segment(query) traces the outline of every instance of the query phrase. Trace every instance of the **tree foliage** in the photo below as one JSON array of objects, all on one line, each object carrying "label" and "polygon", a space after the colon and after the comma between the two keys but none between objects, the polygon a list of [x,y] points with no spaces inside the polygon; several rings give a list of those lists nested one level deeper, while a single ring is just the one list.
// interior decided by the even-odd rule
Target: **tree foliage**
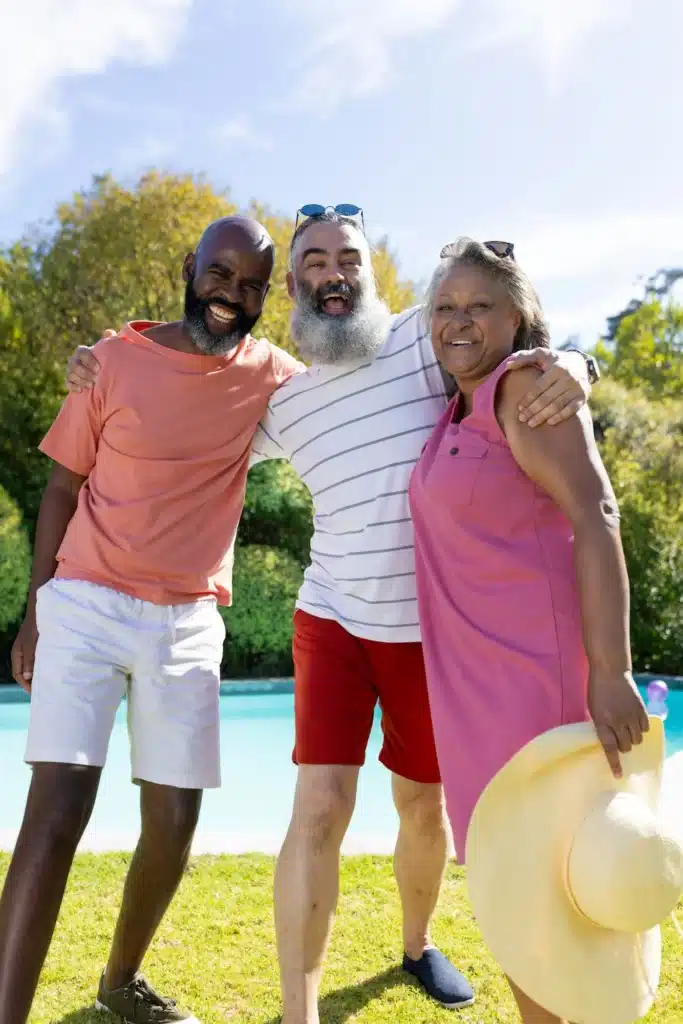
[{"label": "tree foliage", "polygon": [[233,577],[234,601],[232,608],[221,609],[227,630],[223,669],[230,676],[273,675],[290,675],[293,670],[291,648],[292,620],[297,594],[303,577],[302,567],[294,557],[282,549],[256,545],[237,547]]},{"label": "tree foliage", "polygon": [[608,378],[594,393],[593,412],[603,458],[613,484],[620,507],[622,520],[622,535],[631,585],[631,628],[634,663],[640,671],[683,674],[683,401],[653,401],[640,392],[628,389]]},{"label": "tree foliage", "polygon": [[598,345],[597,354],[612,378],[628,388],[635,388],[654,398],[664,398],[683,397],[683,308],[671,303],[664,305],[660,299],[654,299],[638,307],[637,311],[626,316],[617,327],[612,345],[608,347],[604,342]]},{"label": "tree foliage", "polygon": [[647,281],[643,298],[632,300],[625,309],[607,320],[608,331],[596,348],[596,353],[611,378],[629,388],[634,388],[655,399],[683,397],[683,308],[672,299],[673,288],[683,279],[683,269],[661,269]]},{"label": "tree foliage", "polygon": [[308,565],[310,541],[313,532],[312,513],[312,500],[308,489],[288,463],[282,460],[273,460],[256,465],[249,473],[246,499],[238,534],[238,544],[277,547],[287,552],[303,566]]},{"label": "tree foliage", "polygon": [[29,541],[22,522],[21,513],[17,505],[4,490],[0,487],[0,634],[18,620],[22,614],[28,590],[31,562]]},{"label": "tree foliage", "polygon": [[674,289],[683,278],[683,268],[661,269],[647,281],[644,295],[607,320],[607,332],[595,351],[606,372],[606,378],[594,392],[592,403],[597,437],[620,504],[622,519],[622,533],[631,583],[632,605],[631,627],[634,662],[640,670],[683,675],[683,309],[674,299]]}]

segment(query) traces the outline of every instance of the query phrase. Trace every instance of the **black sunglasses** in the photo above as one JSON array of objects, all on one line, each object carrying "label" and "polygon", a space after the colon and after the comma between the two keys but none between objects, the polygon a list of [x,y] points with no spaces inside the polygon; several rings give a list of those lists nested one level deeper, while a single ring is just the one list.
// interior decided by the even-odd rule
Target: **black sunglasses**
[{"label": "black sunglasses", "polygon": [[365,230],[363,211],[362,208],[354,204],[342,203],[333,207],[320,204],[311,203],[303,206],[297,211],[295,230],[298,228],[300,219],[309,219],[323,216],[326,212],[331,211],[342,217],[360,217],[363,230]]},{"label": "black sunglasses", "polygon": [[[499,259],[509,258],[514,260],[514,243],[496,240],[484,241],[483,245],[496,255]],[[457,255],[457,243],[448,243],[441,251],[440,258],[444,259]]]}]

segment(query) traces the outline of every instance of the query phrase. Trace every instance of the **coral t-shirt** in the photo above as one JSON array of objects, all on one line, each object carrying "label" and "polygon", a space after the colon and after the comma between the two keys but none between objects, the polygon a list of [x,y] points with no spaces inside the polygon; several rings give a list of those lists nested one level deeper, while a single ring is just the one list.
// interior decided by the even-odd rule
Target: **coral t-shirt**
[{"label": "coral t-shirt", "polygon": [[95,386],[88,392],[69,394],[39,449],[51,459],[87,479],[80,492],[77,509],[59,550],[57,577],[90,581],[160,605],[188,603],[205,596],[215,596],[222,605],[231,601],[234,540],[243,506],[252,437],[273,391],[304,366],[267,341],[247,338],[225,357],[189,354],[166,348],[141,333],[158,324],[137,322],[128,324],[118,335],[99,342],[94,349],[101,367]]}]

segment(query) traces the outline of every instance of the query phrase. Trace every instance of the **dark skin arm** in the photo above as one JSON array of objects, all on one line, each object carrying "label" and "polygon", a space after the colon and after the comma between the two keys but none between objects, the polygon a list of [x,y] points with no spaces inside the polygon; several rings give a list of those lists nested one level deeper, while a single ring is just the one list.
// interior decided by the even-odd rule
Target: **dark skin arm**
[{"label": "dark skin arm", "polygon": [[554,427],[542,426],[535,429],[519,421],[518,408],[521,398],[533,385],[539,371],[529,368],[504,376],[499,391],[497,415],[513,454],[523,471],[554,500],[574,526],[575,555],[585,647],[589,663],[588,706],[610,766],[616,778],[621,776],[620,752],[625,753],[641,741],[649,726],[647,714],[632,677],[629,629],[629,585],[619,528],[619,512],[612,488],[595,443],[590,415],[586,410]]},{"label": "dark skin arm", "polygon": [[56,557],[68,526],[76,510],[80,489],[87,478],[71,471],[56,463],[53,468],[41,502],[37,527],[31,578],[26,613],[12,648],[11,657],[13,679],[28,692],[30,692],[37,638],[36,613],[36,595],[38,590],[53,577],[57,566]]}]

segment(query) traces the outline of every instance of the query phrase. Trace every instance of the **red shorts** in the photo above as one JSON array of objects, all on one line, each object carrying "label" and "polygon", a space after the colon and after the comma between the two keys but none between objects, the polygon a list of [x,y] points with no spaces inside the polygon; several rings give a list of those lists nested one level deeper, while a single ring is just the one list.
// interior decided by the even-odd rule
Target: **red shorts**
[{"label": "red shorts", "polygon": [[295,764],[362,766],[378,700],[382,711],[383,744],[379,760],[391,771],[412,781],[438,784],[440,778],[430,713],[421,643],[416,642],[402,643],[381,642],[354,637],[335,621],[313,616],[298,608],[294,616],[293,654],[295,671]]}]

